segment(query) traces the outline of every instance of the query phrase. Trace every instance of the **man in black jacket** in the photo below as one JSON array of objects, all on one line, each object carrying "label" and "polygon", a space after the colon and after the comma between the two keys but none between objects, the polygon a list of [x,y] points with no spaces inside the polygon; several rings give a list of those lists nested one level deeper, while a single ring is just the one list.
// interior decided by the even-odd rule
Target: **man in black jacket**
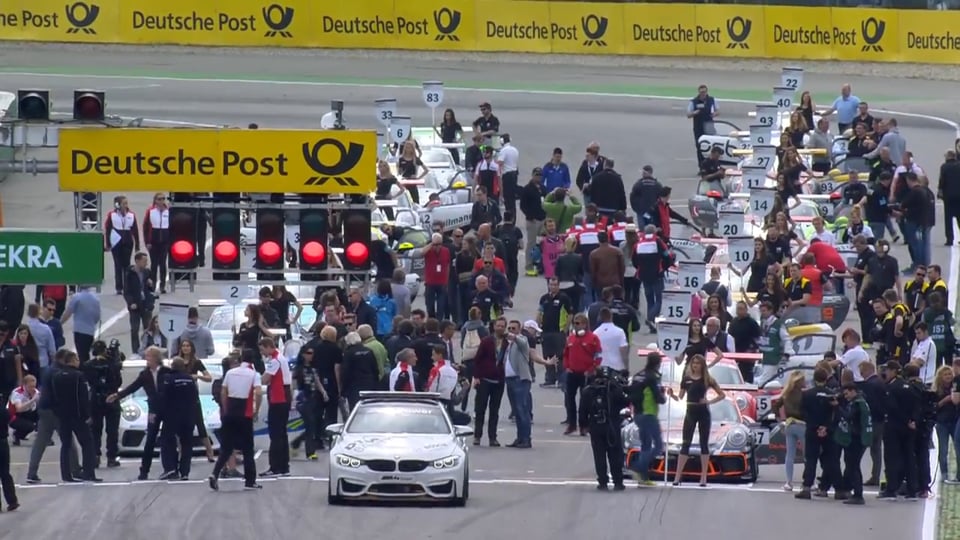
[{"label": "man in black jacket", "polygon": [[196,422],[195,405],[200,399],[196,383],[187,372],[185,360],[177,358],[172,361],[171,369],[162,380],[160,393],[161,399],[160,415],[163,423],[163,429],[161,435],[161,462],[164,470],[159,480],[187,480],[190,472],[193,446],[193,432]]},{"label": "man in black jacket", "polygon": [[7,504],[7,512],[15,510],[20,507],[16,493],[16,488],[10,470],[11,461],[10,456],[10,448],[7,440],[9,431],[9,426],[10,418],[8,410],[4,406],[0,412],[0,489]]},{"label": "man in black jacket", "polygon": [[871,474],[864,486],[878,486],[879,482],[882,463],[882,442],[886,417],[886,394],[887,390],[884,382],[877,373],[875,365],[871,362],[860,362],[859,367],[860,374],[863,380],[857,383],[858,387],[869,407],[871,413],[874,437],[870,448],[871,462]]},{"label": "man in black jacket", "polygon": [[955,150],[946,151],[945,162],[941,165],[937,191],[937,197],[944,202],[944,223],[946,240],[945,245],[951,245],[954,241],[954,220],[960,227],[960,161]]},{"label": "man in black jacket", "polygon": [[[80,368],[80,363],[77,354],[71,351],[64,351],[62,365],[53,372],[51,385],[52,407],[59,423],[57,430],[61,442],[60,457],[61,478],[63,482],[72,483],[84,481],[89,482],[101,482],[102,480],[95,477],[96,456],[89,425],[91,418],[90,398],[87,382]],[[78,479],[73,477],[70,460],[72,441],[75,436],[80,446],[82,457],[82,476]]]},{"label": "man in black jacket", "polygon": [[120,466],[118,455],[118,437],[121,412],[119,404],[108,400],[109,396],[116,394],[122,383],[122,370],[120,359],[113,356],[103,341],[99,340],[93,343],[91,350],[93,358],[82,366],[83,373],[90,386],[91,402],[91,429],[98,458],[98,467],[102,453],[102,440],[104,429],[106,430],[107,466],[112,468]]},{"label": "man in black jacket", "polygon": [[543,224],[546,219],[546,213],[543,207],[543,199],[545,195],[542,184],[542,170],[539,166],[532,170],[530,181],[522,188],[520,195],[520,210],[524,215],[526,223],[525,236],[527,240],[525,248],[525,268],[527,276],[534,276],[538,274],[534,266],[533,255],[533,248],[537,245],[536,238],[540,236]]},{"label": "man in black jacket", "polygon": [[344,352],[341,375],[342,383],[342,395],[346,398],[351,411],[359,401],[359,392],[377,390],[381,377],[379,366],[375,355],[372,350],[363,345],[360,335],[355,332],[349,332],[344,340],[346,347]]},{"label": "man in black jacket", "polygon": [[163,354],[161,349],[154,346],[146,349],[144,356],[147,366],[140,372],[132,383],[115,394],[108,397],[107,401],[112,403],[123,399],[137,391],[143,389],[147,396],[148,414],[148,420],[143,453],[138,480],[142,481],[147,480],[153,458],[162,421],[161,414],[161,399],[160,390],[163,377],[170,371],[162,365]]},{"label": "man in black jacket", "polygon": [[479,228],[481,224],[487,223],[493,226],[498,225],[502,218],[501,212],[498,204],[494,199],[489,196],[486,188],[482,186],[477,186],[475,193],[475,201],[472,207],[471,214],[470,228],[475,231]]},{"label": "man in black jacket", "polygon": [[131,350],[140,351],[140,338],[141,328],[148,328],[152,316],[154,300],[153,293],[153,284],[149,277],[148,257],[146,253],[139,252],[134,257],[134,264],[129,267],[125,273],[123,280],[123,296],[128,308],[130,326]]},{"label": "man in black jacket", "polygon": [[653,167],[650,165],[645,165],[642,170],[642,176],[634,184],[631,190],[630,197],[630,202],[631,208],[637,216],[636,226],[641,229],[649,222],[644,216],[650,212],[657,203],[658,198],[662,189],[662,185],[653,175]]},{"label": "man in black jacket", "polygon": [[599,214],[611,219],[616,212],[627,210],[627,204],[625,188],[621,175],[614,170],[615,162],[611,159],[606,159],[603,164],[603,169],[599,174],[595,175],[586,189],[589,194],[591,202],[597,206]]},{"label": "man in black jacket", "polygon": [[838,490],[839,484],[839,455],[836,451],[836,446],[833,441],[834,415],[837,404],[837,395],[826,385],[831,373],[823,367],[814,370],[814,385],[802,392],[801,409],[806,421],[805,442],[805,460],[803,474],[802,490],[794,498],[809,500],[816,475],[818,460],[823,469],[821,488],[817,490],[817,496],[826,497],[831,486]]},{"label": "man in black jacket", "polygon": [[884,432],[884,463],[887,482],[886,489],[882,490],[877,498],[884,499],[896,499],[901,486],[906,481],[907,498],[915,501],[917,490],[917,470],[915,446],[918,425],[920,421],[920,400],[910,383],[900,376],[901,368],[899,362],[889,360],[886,364],[887,378],[887,399],[886,403],[887,419]]},{"label": "man in black jacket", "polygon": [[349,298],[349,302],[347,306],[347,312],[354,315],[355,321],[354,329],[364,324],[369,325],[373,328],[377,328],[377,311],[367,303],[363,296],[362,290],[358,287],[354,287],[350,289]]}]

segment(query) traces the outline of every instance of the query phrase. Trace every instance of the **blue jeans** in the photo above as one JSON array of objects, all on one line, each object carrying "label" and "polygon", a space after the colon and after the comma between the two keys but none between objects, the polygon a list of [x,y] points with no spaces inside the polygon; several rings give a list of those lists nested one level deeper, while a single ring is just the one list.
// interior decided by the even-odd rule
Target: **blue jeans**
[{"label": "blue jeans", "polygon": [[929,246],[930,248],[929,235],[929,228],[922,226],[910,221],[903,221],[903,230],[910,254],[913,260],[909,270],[913,269],[918,265],[928,265],[930,261]]},{"label": "blue jeans", "polygon": [[804,446],[806,426],[804,422],[792,422],[789,426],[785,425],[784,428],[786,452],[785,459],[785,472],[786,482],[792,484],[793,480],[794,464],[795,463],[798,444]]},{"label": "blue jeans", "polygon": [[641,450],[636,461],[635,470],[645,479],[649,479],[649,470],[652,460],[662,452],[663,448],[663,442],[661,428],[657,415],[646,415],[645,414],[635,416],[634,420],[639,430],[639,439],[641,446]]},{"label": "blue jeans", "polygon": [[646,321],[653,324],[655,319],[659,315],[662,303],[662,296],[664,288],[664,283],[663,279],[658,279],[653,281],[642,281],[641,283],[644,293],[647,311]]},{"label": "blue jeans", "polygon": [[531,381],[527,380],[522,380],[518,377],[507,377],[506,384],[508,395],[514,406],[515,419],[517,430],[517,441],[527,443],[531,442],[532,404]]},{"label": "blue jeans", "polygon": [[[949,467],[948,462],[949,449],[953,446],[957,459],[957,463],[960,464],[960,446],[958,446],[955,432],[960,422],[951,423],[937,422],[935,428],[938,441],[938,460],[941,478],[946,479],[950,478],[948,474]],[[955,472],[954,477],[960,475],[960,468]],[[950,445],[951,436],[955,444]]]}]

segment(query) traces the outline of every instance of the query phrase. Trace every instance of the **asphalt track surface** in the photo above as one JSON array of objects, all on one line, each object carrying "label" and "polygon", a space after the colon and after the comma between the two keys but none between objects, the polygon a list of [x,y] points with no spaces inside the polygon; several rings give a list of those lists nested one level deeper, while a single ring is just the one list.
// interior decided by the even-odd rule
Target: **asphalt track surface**
[{"label": "asphalt track surface", "polygon": [[[109,113],[165,120],[240,125],[255,122],[264,127],[316,128],[331,99],[345,100],[345,120],[351,128],[375,128],[372,102],[376,98],[395,97],[417,126],[430,124],[430,113],[422,104],[419,80],[448,80],[444,107],[453,107],[465,125],[474,119],[478,102],[489,101],[520,150],[522,175],[547,161],[554,146],[564,148],[570,168],[578,167],[586,143],[596,140],[630,183],[641,166],[652,163],[660,180],[674,188],[674,205],[681,210],[695,186],[696,161],[684,101],[700,83],[708,83],[720,101],[722,116],[744,126],[752,105],[723,98],[758,100],[779,78],[779,74],[573,66],[548,66],[407,59],[344,58],[251,51],[241,55],[201,49],[161,50],[97,47],[71,52],[70,48],[0,46],[5,91],[28,87],[51,88],[63,103],[76,87],[107,90]],[[99,538],[118,534],[131,538],[182,538],[200,534],[210,538],[294,537],[319,530],[340,538],[368,538],[391,531],[399,538],[450,536],[471,539],[518,533],[528,538],[590,537],[617,539],[640,534],[667,534],[676,539],[781,537],[787,540],[823,537],[919,538],[925,503],[880,503],[869,496],[866,508],[848,508],[832,501],[800,502],[781,492],[783,468],[764,465],[756,485],[633,489],[621,494],[595,492],[590,449],[586,439],[562,436],[562,393],[536,388],[535,397],[534,451],[478,448],[471,453],[472,498],[466,510],[328,508],[324,503],[326,464],[294,460],[293,478],[267,482],[262,493],[209,493],[201,481],[209,472],[205,459],[196,459],[192,482],[136,483],[136,460],[125,460],[122,468],[99,471],[109,483],[99,486],[57,486],[57,447],[49,449],[39,475],[49,484],[21,489],[22,512],[29,517],[4,524],[11,533],[46,538]],[[947,96],[945,84],[920,80],[846,78],[807,72],[805,85],[824,105],[832,101],[841,83],[848,81],[874,108],[940,117]],[[72,195],[58,192],[55,176],[11,176],[1,187],[6,227],[72,228]],[[953,146],[956,128],[926,117],[896,115],[921,165],[935,172],[944,150]],[[122,299],[112,294],[112,265],[107,261],[103,335],[130,343]],[[531,318],[543,286],[539,279],[522,277],[513,318]],[[933,261],[956,267],[955,251],[942,247],[943,231],[935,230]],[[219,287],[205,286],[192,295],[181,290],[162,299],[182,302],[219,296]],[[12,451],[16,481],[24,480],[29,443]],[[150,194],[130,193],[131,207],[142,217]],[[515,438],[503,407],[499,439],[505,443]],[[240,484],[224,482],[224,492],[239,491]],[[656,340],[642,333],[634,346]],[[905,262],[906,249],[898,246],[897,255]]]}]

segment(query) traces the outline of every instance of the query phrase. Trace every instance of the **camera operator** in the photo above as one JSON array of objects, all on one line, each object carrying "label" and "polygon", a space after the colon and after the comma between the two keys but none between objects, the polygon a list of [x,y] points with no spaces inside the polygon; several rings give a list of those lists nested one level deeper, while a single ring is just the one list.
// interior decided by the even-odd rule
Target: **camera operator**
[{"label": "camera operator", "polygon": [[883,461],[885,468],[887,483],[886,488],[881,490],[878,499],[896,499],[905,480],[908,500],[914,500],[917,492],[917,466],[915,449],[918,429],[921,419],[921,405],[919,396],[911,384],[902,377],[900,364],[895,361],[888,361],[885,367],[887,383],[887,418],[884,429],[883,446],[884,452]]},{"label": "camera operator", "polygon": [[156,346],[152,346],[145,349],[144,356],[147,366],[140,372],[132,383],[115,394],[107,398],[108,403],[118,402],[142,388],[147,396],[148,416],[148,421],[143,453],[138,480],[142,481],[147,480],[154,456],[161,425],[160,413],[160,388],[164,377],[169,370],[162,364],[163,356],[163,350]]},{"label": "camera operator", "polygon": [[[161,398],[160,414],[163,427],[161,434],[161,461],[163,470],[159,480],[187,480],[190,474],[193,445],[193,434],[196,423],[195,405],[200,399],[198,388],[188,371],[186,361],[179,357],[172,359],[171,370],[162,380],[160,394]],[[177,450],[179,442],[179,455]]]},{"label": "camera operator", "polygon": [[[932,445],[933,432],[936,424],[937,406],[937,395],[926,386],[920,375],[922,369],[918,364],[912,363],[903,367],[903,374],[919,402],[920,406],[920,413],[919,420],[916,425],[916,436],[914,448],[917,467],[917,497],[925,500],[928,496],[932,480],[930,467],[929,452]],[[908,497],[913,493],[907,492]]]},{"label": "camera operator", "polygon": [[102,455],[102,440],[104,429],[106,430],[107,466],[112,468],[120,466],[118,455],[118,438],[121,409],[118,402],[109,400],[110,396],[116,393],[122,384],[122,354],[119,350],[119,342],[112,340],[109,347],[103,340],[96,340],[91,347],[92,358],[82,366],[83,373],[90,387],[90,424],[97,455],[97,467],[100,466]]},{"label": "camera operator", "polygon": [[629,406],[630,402],[625,391],[626,385],[617,372],[605,367],[597,367],[592,381],[583,389],[581,396],[581,404],[586,409],[585,416],[587,420],[599,490],[607,490],[610,479],[608,475],[608,462],[615,492],[625,490],[623,474],[624,457],[620,421],[620,411]]}]

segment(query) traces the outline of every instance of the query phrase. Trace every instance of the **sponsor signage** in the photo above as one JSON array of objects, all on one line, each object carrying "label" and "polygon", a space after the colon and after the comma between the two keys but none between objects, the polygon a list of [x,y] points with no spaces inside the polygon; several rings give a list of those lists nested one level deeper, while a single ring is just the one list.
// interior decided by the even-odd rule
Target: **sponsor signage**
[{"label": "sponsor signage", "polygon": [[375,190],[376,133],[372,131],[335,131],[281,130],[77,128],[61,130],[59,150],[59,181],[61,190],[78,192],[153,191],[231,193],[240,192],[281,192],[327,194],[345,193],[366,194]]},{"label": "sponsor signage", "polygon": [[0,283],[11,285],[48,284],[101,285],[104,275],[104,241],[101,232],[52,231],[17,229],[0,229]]}]

